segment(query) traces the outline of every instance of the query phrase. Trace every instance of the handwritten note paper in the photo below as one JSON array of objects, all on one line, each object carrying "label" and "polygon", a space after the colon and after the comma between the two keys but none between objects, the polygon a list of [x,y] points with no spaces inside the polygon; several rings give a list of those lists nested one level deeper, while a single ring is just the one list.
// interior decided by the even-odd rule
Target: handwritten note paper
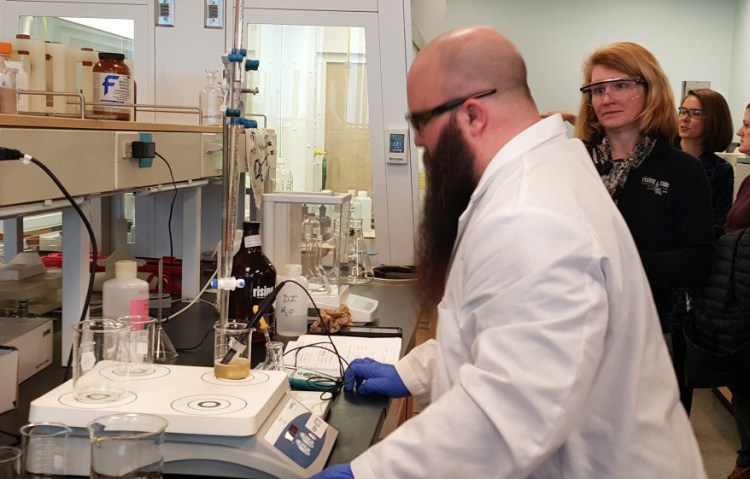
[{"label": "handwritten note paper", "polygon": [[[287,366],[304,368],[322,372],[335,376],[340,376],[339,360],[333,352],[333,348],[327,336],[317,335],[303,335],[295,342],[290,342],[286,345],[284,360]],[[401,338],[370,338],[343,336],[337,337],[332,338],[339,355],[350,363],[353,359],[368,357],[384,363],[393,364],[397,362],[400,356],[401,348]],[[347,368],[345,363],[343,369]]]}]

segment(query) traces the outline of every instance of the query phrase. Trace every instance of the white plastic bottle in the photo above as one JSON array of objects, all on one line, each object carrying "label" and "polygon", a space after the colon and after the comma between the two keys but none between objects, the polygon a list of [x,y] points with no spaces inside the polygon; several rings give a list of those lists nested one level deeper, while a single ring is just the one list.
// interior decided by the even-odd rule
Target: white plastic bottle
[{"label": "white plastic bottle", "polygon": [[360,214],[362,221],[362,232],[370,232],[372,229],[372,199],[368,196],[366,191],[358,191],[358,199],[360,206]]},{"label": "white plastic bottle", "polygon": [[284,271],[284,275],[279,277],[279,283],[286,280],[294,280],[302,286],[290,283],[284,285],[277,295],[275,306],[275,313],[276,333],[283,336],[299,336],[307,333],[307,312],[309,301],[306,293],[304,289],[307,289],[308,283],[307,279],[302,275],[302,266],[299,264],[287,264]]},{"label": "white plastic bottle", "polygon": [[356,190],[349,189],[347,193],[351,196],[350,203],[350,219],[361,219],[361,205],[359,201]]},{"label": "white plastic bottle", "polygon": [[103,297],[102,317],[115,319],[127,315],[136,315],[149,316],[149,286],[147,282],[137,278],[137,262],[128,260],[116,261],[115,270],[115,278],[105,281],[102,287]]}]

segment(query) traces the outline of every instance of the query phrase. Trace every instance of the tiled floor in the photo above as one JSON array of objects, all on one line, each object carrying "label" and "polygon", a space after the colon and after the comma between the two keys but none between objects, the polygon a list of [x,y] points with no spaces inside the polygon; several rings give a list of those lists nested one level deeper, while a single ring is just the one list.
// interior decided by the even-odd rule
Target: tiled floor
[{"label": "tiled floor", "polygon": [[708,389],[699,389],[694,391],[693,404],[691,415],[691,422],[699,444],[707,474],[709,479],[726,479],[734,467],[736,456],[736,450],[739,444],[736,427],[730,412],[713,391]]}]

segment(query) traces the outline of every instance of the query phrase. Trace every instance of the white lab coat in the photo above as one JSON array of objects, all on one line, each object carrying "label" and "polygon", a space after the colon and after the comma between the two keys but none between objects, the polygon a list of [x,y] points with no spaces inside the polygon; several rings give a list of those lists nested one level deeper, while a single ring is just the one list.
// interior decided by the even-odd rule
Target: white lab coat
[{"label": "white lab coat", "polygon": [[437,339],[419,346],[398,363],[397,370],[416,399],[431,402],[423,411],[351,462],[355,478],[452,478],[681,479],[706,478],[700,453],[686,414],[678,399],[677,385],[647,280],[629,230],[609,197],[581,141],[567,139],[561,118],[557,115],[536,123],[499,151],[483,175],[459,224],[459,234],[445,294],[439,306]]}]

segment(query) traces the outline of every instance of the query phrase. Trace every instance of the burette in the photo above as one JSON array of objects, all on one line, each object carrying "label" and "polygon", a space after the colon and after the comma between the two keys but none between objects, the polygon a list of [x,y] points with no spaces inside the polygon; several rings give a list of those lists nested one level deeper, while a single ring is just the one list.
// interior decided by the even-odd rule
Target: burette
[{"label": "burette", "polygon": [[223,120],[223,166],[222,179],[223,183],[222,238],[218,266],[218,283],[226,287],[218,287],[219,317],[221,324],[228,322],[228,306],[229,290],[238,285],[231,277],[233,250],[238,214],[238,206],[240,186],[239,149],[239,139],[245,128],[250,127],[253,122],[244,119],[242,108],[241,94],[253,91],[243,89],[245,71],[258,68],[258,62],[245,59],[246,51],[242,46],[244,39],[244,0],[234,0],[233,22],[233,45],[229,52],[222,57],[227,79],[227,95],[226,108]]}]

